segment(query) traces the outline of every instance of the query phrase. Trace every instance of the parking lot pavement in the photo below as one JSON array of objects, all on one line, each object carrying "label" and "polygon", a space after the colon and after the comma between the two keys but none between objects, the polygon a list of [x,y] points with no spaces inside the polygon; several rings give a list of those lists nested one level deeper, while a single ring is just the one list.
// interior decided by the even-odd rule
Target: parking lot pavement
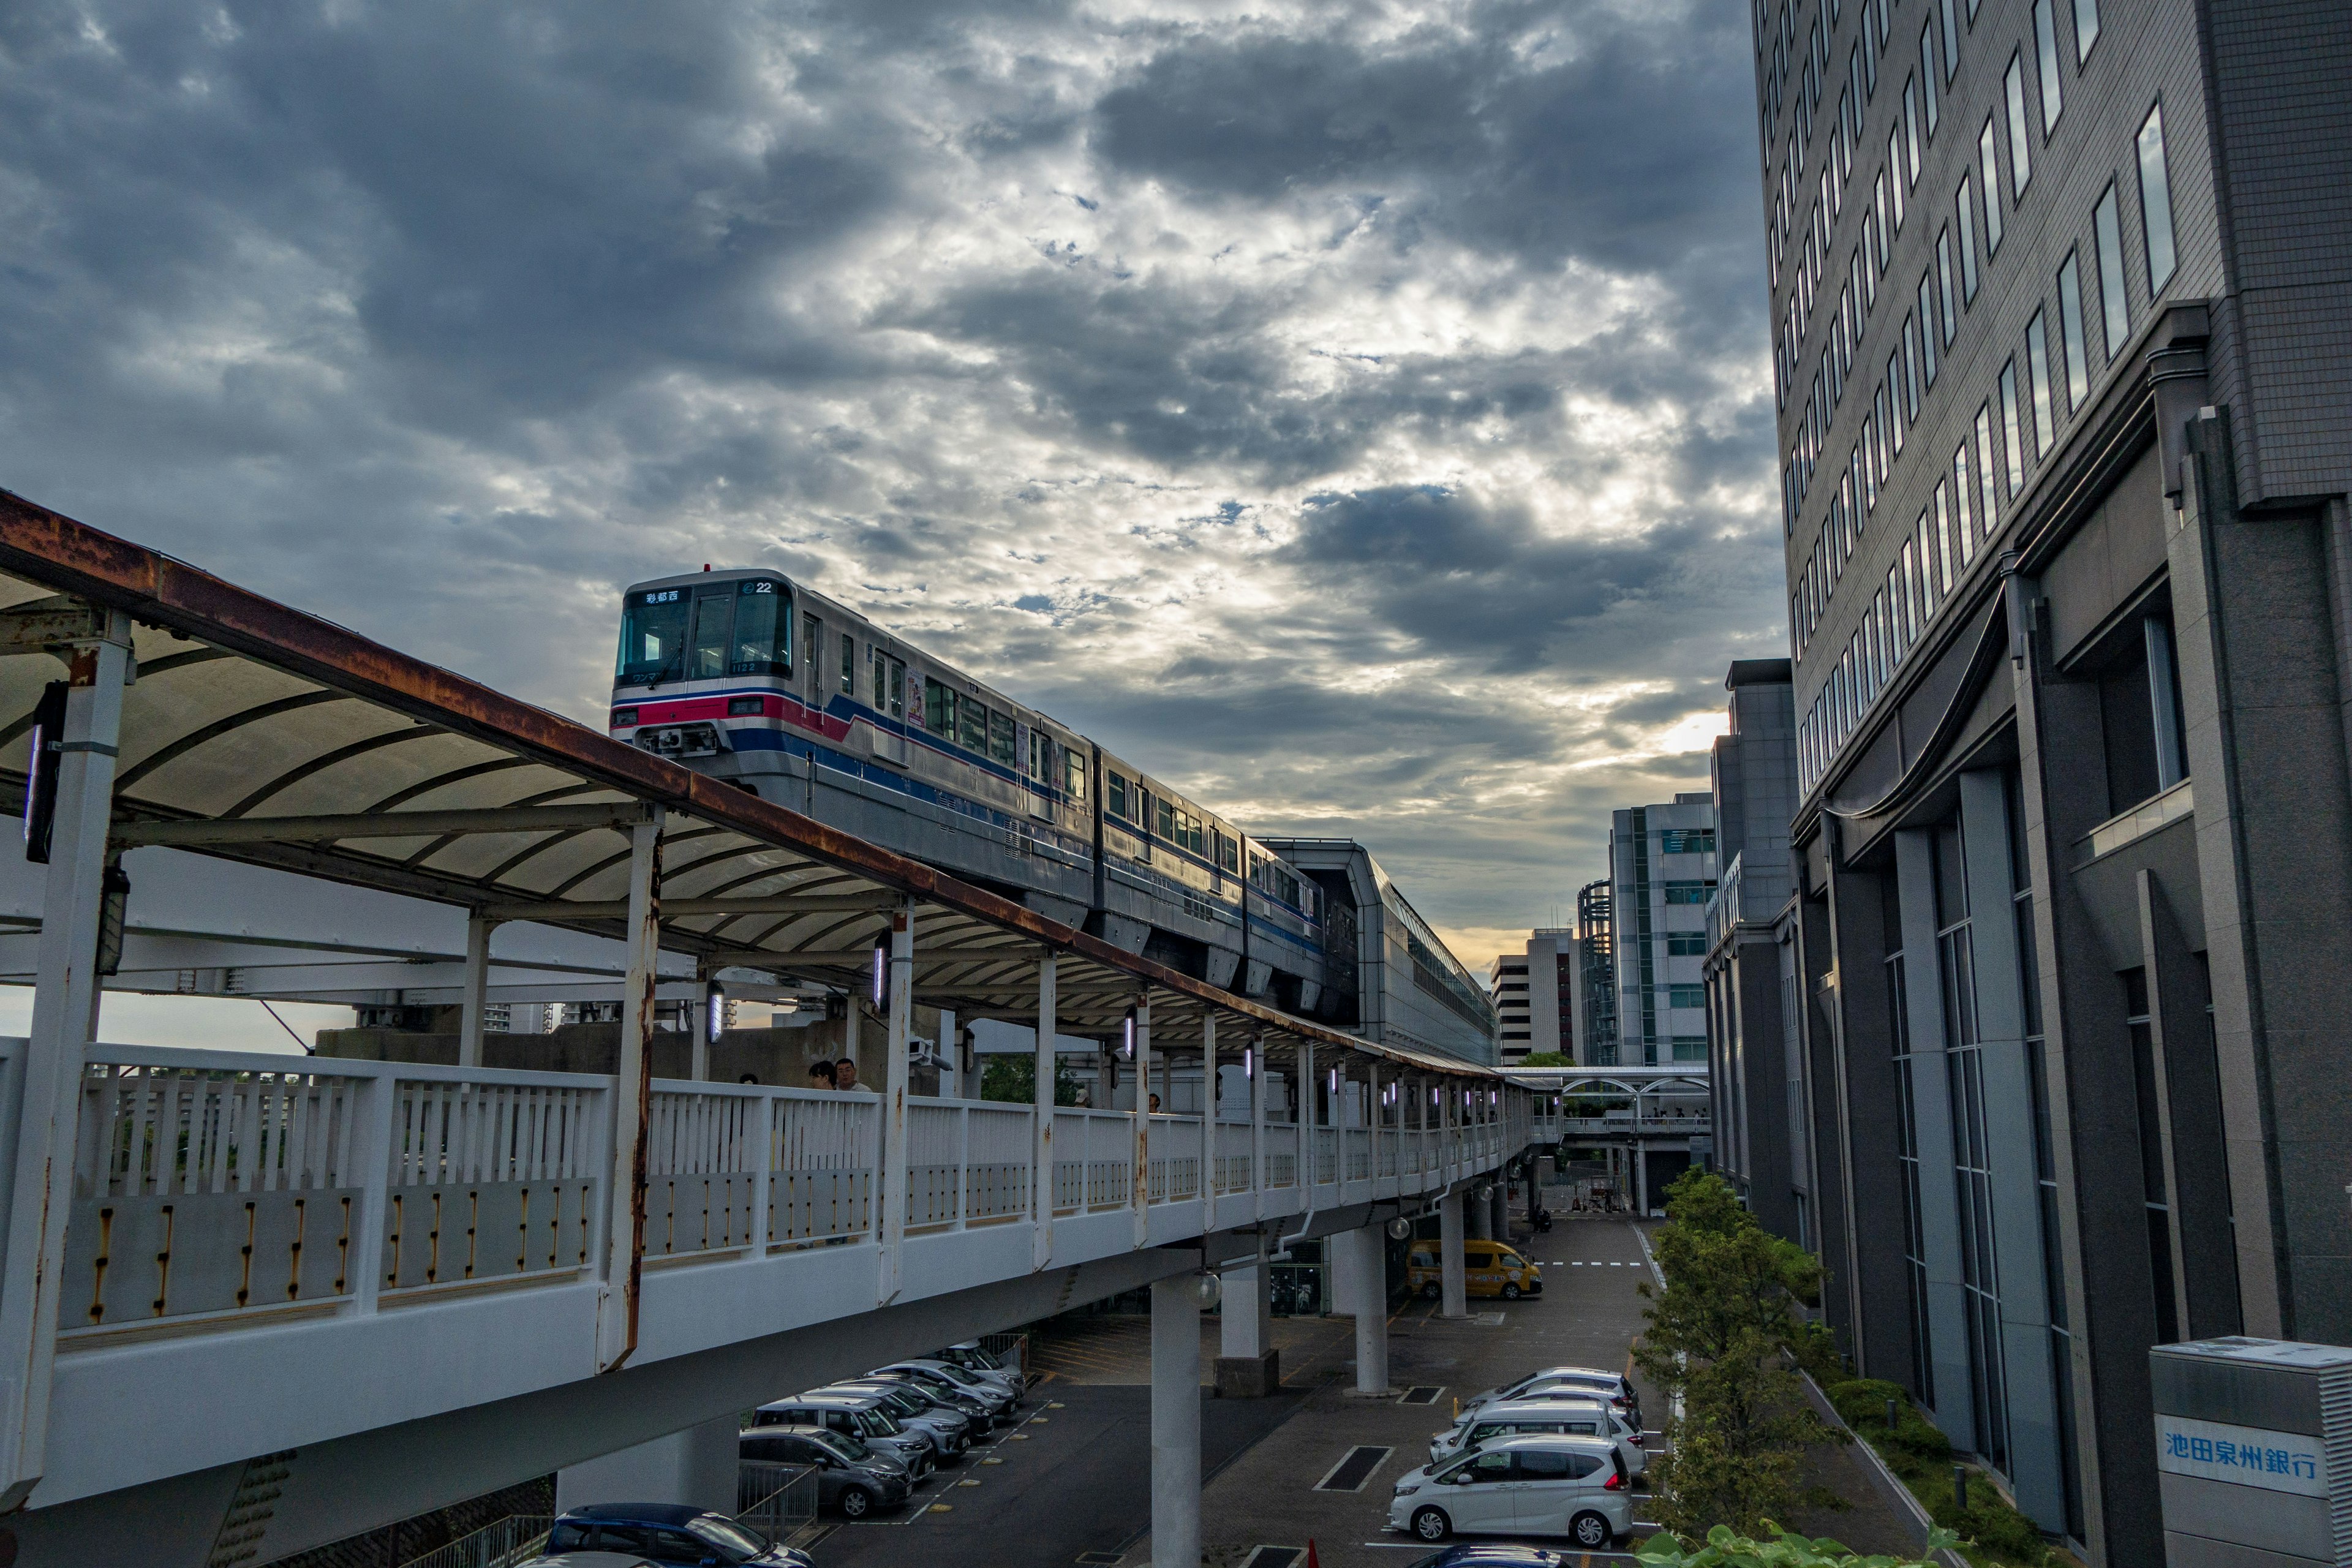
[{"label": "parking lot pavement", "polygon": [[[907,1508],[895,1514],[835,1528],[812,1548],[823,1568],[869,1568],[919,1563],[925,1568],[1078,1568],[1095,1553],[1104,1564],[1114,1563],[1150,1516],[1150,1387],[1106,1384],[1078,1385],[1057,1381],[1045,1384],[1019,1426],[999,1431],[959,1467],[939,1472]],[[1298,1408],[1305,1396],[1293,1391],[1265,1400],[1225,1401],[1203,1397],[1202,1438],[1204,1475],[1276,1427]]]},{"label": "parking lot pavement", "polygon": [[[1545,1294],[1518,1301],[1472,1300],[1470,1321],[1436,1319],[1434,1303],[1416,1300],[1391,1317],[1391,1381],[1399,1390],[1435,1387],[1433,1405],[1353,1397],[1352,1332],[1340,1352],[1329,1358],[1330,1380],[1306,1396],[1294,1414],[1215,1475],[1203,1489],[1203,1568],[1240,1568],[1259,1545],[1303,1549],[1312,1538],[1321,1568],[1403,1568],[1429,1550],[1403,1536],[1382,1533],[1395,1479],[1425,1460],[1429,1439],[1453,1418],[1455,1402],[1549,1363],[1627,1369],[1643,1304],[1635,1286],[1652,1278],[1634,1225],[1628,1220],[1559,1216],[1549,1234],[1515,1244],[1544,1268]],[[1317,1484],[1359,1446],[1388,1449],[1353,1491],[1316,1490]],[[1148,1537],[1130,1546],[1118,1568],[1139,1568],[1150,1559]],[[1569,1564],[1632,1562],[1612,1553],[1569,1553]],[[1664,1409],[1663,1398],[1643,1384],[1645,1414],[1654,1419]],[[1036,1561],[1059,1568],[1067,1560],[1042,1556]]]}]

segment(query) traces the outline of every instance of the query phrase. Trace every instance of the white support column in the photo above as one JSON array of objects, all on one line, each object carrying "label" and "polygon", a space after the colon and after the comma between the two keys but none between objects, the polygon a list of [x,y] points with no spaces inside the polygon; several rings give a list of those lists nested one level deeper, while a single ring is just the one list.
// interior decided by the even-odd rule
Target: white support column
[{"label": "white support column", "polygon": [[1252,1124],[1252,1183],[1254,1194],[1254,1217],[1263,1220],[1266,1215],[1265,1109],[1264,1087],[1266,1076],[1263,1036],[1255,1036],[1245,1048],[1245,1061]]},{"label": "white support column", "polygon": [[1214,1231],[1218,1194],[1219,1121],[1219,1081],[1215,1016],[1213,1008],[1202,1008],[1202,1233],[1205,1236]]},{"label": "white support column", "polygon": [[1384,1394],[1392,1392],[1389,1387],[1387,1316],[1386,1257],[1382,1228],[1375,1223],[1333,1237],[1337,1309],[1354,1317],[1357,1367],[1356,1391],[1360,1395]]},{"label": "white support column", "polygon": [[1151,1056],[1149,994],[1148,990],[1139,997],[1135,1009],[1135,1078],[1131,1156],[1130,1199],[1134,1215],[1133,1244],[1139,1248],[1149,1244],[1150,1127],[1147,1099]]},{"label": "white support column", "polygon": [[476,911],[467,916],[458,1061],[460,1067],[475,1068],[481,1067],[488,973],[491,933],[497,922]]},{"label": "white support column", "polygon": [[95,1028],[100,987],[96,970],[107,843],[131,629],[127,615],[103,611],[104,638],[72,647],[62,734],[39,737],[58,782],[36,956],[35,993],[24,1068],[4,1268],[0,1269],[0,1509],[19,1508],[45,1470],[66,1225],[73,1191],[84,1059]]},{"label": "white support column", "polygon": [[1458,1186],[1447,1191],[1440,1200],[1441,1316],[1456,1319],[1466,1317],[1466,1274],[1464,1248],[1464,1194]]},{"label": "white support column", "polygon": [[1055,1184],[1053,1131],[1056,1068],[1056,955],[1048,950],[1040,961],[1038,1012],[1034,1052],[1034,1135],[1030,1203],[1033,1245],[1032,1271],[1044,1269],[1051,1259]]},{"label": "white support column", "polygon": [[911,899],[893,913],[889,946],[886,1059],[882,1108],[883,1128],[879,1192],[880,1206],[877,1303],[887,1304],[897,1297],[902,1285],[901,1257],[908,1203],[908,1093],[914,941],[914,904]]},{"label": "white support column", "polygon": [[647,1180],[647,1143],[651,1095],[650,1049],[658,967],[662,812],[656,810],[652,821],[629,828],[631,847],[628,901],[629,968],[624,994],[610,1147],[613,1157],[607,1190],[608,1228],[604,1261],[604,1286],[598,1316],[598,1363],[601,1371],[615,1371],[628,1361],[637,1342]]},{"label": "white support column", "polygon": [[1368,1064],[1368,1079],[1366,1102],[1370,1131],[1368,1140],[1370,1167],[1368,1174],[1377,1193],[1382,1167],[1381,1162],[1383,1110],[1381,1100],[1380,1065],[1375,1058]]},{"label": "white support column", "polygon": [[1152,1568],[1201,1568],[1201,1351],[1197,1275],[1183,1274],[1152,1282],[1150,1300],[1151,1406],[1150,1410]]}]

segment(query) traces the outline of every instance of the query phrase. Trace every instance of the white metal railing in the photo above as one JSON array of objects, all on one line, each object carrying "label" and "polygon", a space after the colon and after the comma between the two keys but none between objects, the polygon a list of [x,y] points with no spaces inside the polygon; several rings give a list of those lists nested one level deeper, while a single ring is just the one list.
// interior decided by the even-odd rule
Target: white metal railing
[{"label": "white metal railing", "polygon": [[[380,1300],[488,1285],[524,1287],[604,1271],[612,1184],[613,1079],[604,1077],[144,1047],[95,1047],[83,1080],[60,1330],[72,1337],[268,1310],[373,1311]],[[825,1242],[877,1239],[882,1100],[873,1094],[659,1080],[651,1089],[646,1141],[646,1258],[661,1262],[773,1252]],[[1157,1114],[1150,1119],[1146,1200],[1154,1206],[1261,1192],[1283,1194],[1285,1213],[1305,1204],[1302,1181],[1366,1189],[1376,1180],[1419,1191],[1486,1168],[1573,1120],[1510,1107],[1499,1120],[1441,1127],[1297,1127]],[[916,1098],[908,1104],[906,1223],[911,1232],[1025,1220],[1031,1215],[1034,1110],[1027,1105]],[[1133,1113],[1062,1107],[1055,1111],[1050,1207],[1059,1216],[1127,1208],[1135,1198],[1136,1123]]]}]

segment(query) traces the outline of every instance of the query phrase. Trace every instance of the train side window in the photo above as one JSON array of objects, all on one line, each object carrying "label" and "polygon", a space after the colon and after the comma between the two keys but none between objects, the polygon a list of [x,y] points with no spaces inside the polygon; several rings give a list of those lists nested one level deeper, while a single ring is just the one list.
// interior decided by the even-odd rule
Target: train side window
[{"label": "train side window", "polygon": [[967,695],[960,695],[957,701],[956,740],[962,747],[978,754],[986,754],[990,710],[984,704]]},{"label": "train side window", "polygon": [[988,724],[988,752],[992,761],[1008,767],[1013,765],[1016,760],[1017,733],[1014,721],[1009,714],[990,710]]},{"label": "train side window", "polygon": [[1219,830],[1215,835],[1216,861],[1221,869],[1228,873],[1238,873],[1238,846],[1234,839]]},{"label": "train side window", "polygon": [[1107,809],[1113,815],[1129,821],[1137,820],[1141,812],[1136,785],[1115,771],[1108,771],[1107,781]]},{"label": "train side window", "polygon": [[856,642],[852,634],[843,633],[840,638],[841,658],[839,674],[841,689],[844,693],[854,696],[856,692]]},{"label": "train side window", "polygon": [[1026,775],[1042,783],[1049,783],[1052,776],[1051,762],[1053,742],[1045,731],[1033,727],[1030,731],[1030,743]]},{"label": "train side window", "polygon": [[822,624],[814,616],[803,616],[803,643],[806,652],[808,670],[812,692],[821,688],[824,647]]},{"label": "train side window", "polygon": [[935,679],[927,677],[924,683],[925,695],[924,712],[926,727],[934,733],[952,740],[956,730],[956,692]]},{"label": "train side window", "polygon": [[904,719],[905,715],[906,668],[904,664],[877,647],[873,650],[873,679],[872,700],[875,709],[893,718]]},{"label": "train side window", "polygon": [[1064,753],[1066,792],[1073,801],[1084,801],[1087,796],[1087,760],[1085,755],[1075,749],[1066,748]]}]

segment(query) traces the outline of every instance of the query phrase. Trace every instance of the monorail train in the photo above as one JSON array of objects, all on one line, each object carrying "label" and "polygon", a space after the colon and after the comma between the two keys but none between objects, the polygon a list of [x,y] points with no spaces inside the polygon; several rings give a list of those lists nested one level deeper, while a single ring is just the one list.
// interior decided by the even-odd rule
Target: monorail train
[{"label": "monorail train", "polygon": [[[945,870],[1184,973],[1303,1015],[1334,1016],[1341,1000],[1328,984],[1321,889],[1235,825],[1069,729],[923,653],[845,605],[770,571],[709,570],[637,584],[625,592],[609,732],[630,742]],[[1354,942],[1352,923],[1342,918],[1333,939]]]}]

